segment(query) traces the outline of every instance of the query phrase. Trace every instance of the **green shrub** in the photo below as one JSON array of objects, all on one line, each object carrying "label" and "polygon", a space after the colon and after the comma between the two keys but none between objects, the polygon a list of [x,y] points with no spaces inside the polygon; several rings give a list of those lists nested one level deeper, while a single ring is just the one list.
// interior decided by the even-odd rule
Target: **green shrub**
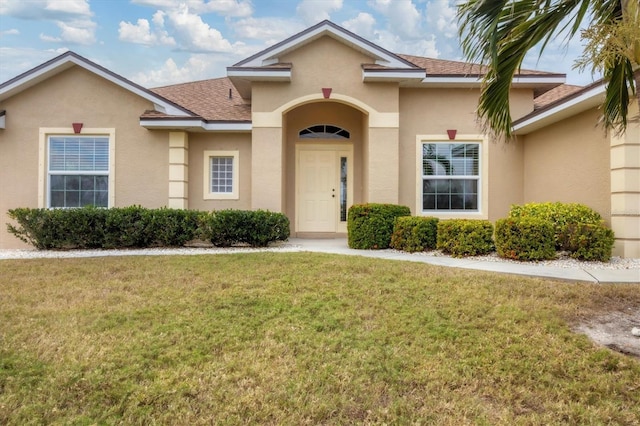
[{"label": "green shrub", "polygon": [[567,241],[566,245],[571,257],[581,260],[592,260],[606,262],[610,260],[611,254],[615,239],[614,232],[603,224],[579,223],[581,224],[571,224],[566,229],[566,237]]},{"label": "green shrub", "polygon": [[525,217],[535,217],[549,221],[554,226],[554,239],[556,250],[567,250],[567,226],[574,224],[581,223],[600,224],[602,220],[600,214],[585,205],[574,203],[547,202],[545,203],[530,203],[522,205],[513,205],[508,216],[512,218]]},{"label": "green shrub", "polygon": [[140,248],[149,247],[153,240],[153,231],[150,226],[151,217],[149,211],[139,206],[131,206],[120,208],[112,208],[108,210],[105,226],[105,238],[103,247],[108,249],[123,248]]},{"label": "green shrub", "polygon": [[168,209],[146,209],[139,206],[106,209],[91,207],[68,209],[37,209],[21,208],[10,210],[7,215],[17,222],[17,225],[8,224],[8,230],[19,239],[39,249],[73,249],[147,247],[156,246],[170,247],[183,245],[197,236],[199,232],[200,216],[208,214],[196,211]]},{"label": "green shrub", "polygon": [[290,234],[290,224],[288,218],[283,214],[261,210],[253,211],[228,209],[214,212],[204,219],[205,237],[216,246],[227,247],[238,244],[247,244],[254,247],[266,247],[270,242],[286,240]]},{"label": "green shrub", "polygon": [[482,255],[493,251],[494,247],[492,239],[493,231],[493,226],[488,220],[455,219],[440,220],[437,225],[437,248],[455,257]]},{"label": "green shrub", "polygon": [[433,217],[418,217],[402,216],[396,218],[394,229],[391,239],[390,247],[399,250],[410,252],[414,252],[435,249],[436,245],[437,229],[438,219]]},{"label": "green shrub", "polygon": [[199,218],[204,214],[200,211],[162,208],[150,211],[150,220],[149,227],[153,246],[168,247],[181,247],[198,236]]},{"label": "green shrub", "polygon": [[526,217],[521,217],[507,218],[496,221],[495,230],[495,239],[496,251],[500,257],[519,260],[538,260],[553,259],[556,253],[555,249],[554,228],[550,221],[535,217]]},{"label": "green shrub", "polygon": [[8,210],[8,216],[17,222],[18,226],[7,224],[8,231],[22,241],[40,249],[58,249],[101,248],[104,238],[104,226],[106,214],[104,209],[100,209],[93,207],[85,207],[78,209],[40,209],[20,208]]},{"label": "green shrub", "polygon": [[411,213],[409,207],[391,204],[384,204],[370,203],[368,204],[360,204],[351,206],[348,213],[348,244],[350,248],[359,249],[387,249],[390,245],[395,221],[397,217],[406,216],[410,216]]}]

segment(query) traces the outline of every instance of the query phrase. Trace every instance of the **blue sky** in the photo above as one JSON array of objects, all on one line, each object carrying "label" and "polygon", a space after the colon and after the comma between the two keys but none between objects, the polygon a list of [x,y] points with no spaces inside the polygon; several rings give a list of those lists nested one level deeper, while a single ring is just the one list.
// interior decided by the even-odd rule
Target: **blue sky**
[{"label": "blue sky", "polygon": [[[453,60],[462,60],[457,33],[454,1],[450,0],[0,0],[0,83],[66,51],[71,50],[145,87],[152,87],[225,76],[227,67],[324,19],[328,19],[393,52]],[[561,40],[553,41],[540,60],[533,54],[526,61],[523,67],[566,73],[568,83],[583,85],[594,80],[589,73],[579,74],[571,68],[581,49],[580,41],[576,38],[565,48]]]}]

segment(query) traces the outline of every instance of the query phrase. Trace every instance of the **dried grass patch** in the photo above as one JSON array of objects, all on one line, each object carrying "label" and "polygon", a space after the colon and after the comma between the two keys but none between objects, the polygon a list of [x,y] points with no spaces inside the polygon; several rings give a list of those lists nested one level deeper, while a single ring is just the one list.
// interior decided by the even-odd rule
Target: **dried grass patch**
[{"label": "dried grass patch", "polygon": [[1,261],[0,270],[0,424],[49,423],[321,424],[366,423],[510,424],[605,423],[632,424],[640,420],[640,362],[598,347],[570,330],[573,323],[614,303],[640,306],[638,287],[572,284],[384,260],[305,253],[258,253],[218,256],[139,257]]}]

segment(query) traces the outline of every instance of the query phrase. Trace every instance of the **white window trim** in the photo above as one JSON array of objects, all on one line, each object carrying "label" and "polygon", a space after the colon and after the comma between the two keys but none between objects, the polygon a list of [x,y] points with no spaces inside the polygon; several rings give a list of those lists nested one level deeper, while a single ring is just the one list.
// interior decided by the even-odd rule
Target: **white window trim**
[{"label": "white window trim", "polygon": [[[450,140],[446,134],[440,134],[436,135],[416,135],[416,189],[415,210],[418,215],[436,217],[443,219],[488,219],[488,187],[489,154],[488,156],[489,146],[488,139],[485,135],[471,134],[458,134],[454,140]],[[478,143],[480,152],[479,177],[480,183],[478,187],[478,211],[451,211],[423,210],[422,199],[423,182],[422,169],[422,148],[424,143]]]},{"label": "white window trim", "polygon": [[49,180],[48,149],[48,140],[50,136],[86,136],[109,137],[109,160],[108,181],[108,208],[115,207],[115,157],[116,135],[115,128],[82,128],[81,133],[75,133],[73,127],[67,128],[39,128],[39,135],[38,174],[38,208],[49,208],[49,202],[48,190]]},{"label": "white window trim", "polygon": [[[204,151],[203,176],[203,200],[239,200],[239,176],[240,172],[239,167],[239,151],[235,150],[226,150],[224,151],[213,150],[209,151]],[[233,157],[233,191],[229,193],[211,192],[211,174],[210,159],[213,157]]]}]

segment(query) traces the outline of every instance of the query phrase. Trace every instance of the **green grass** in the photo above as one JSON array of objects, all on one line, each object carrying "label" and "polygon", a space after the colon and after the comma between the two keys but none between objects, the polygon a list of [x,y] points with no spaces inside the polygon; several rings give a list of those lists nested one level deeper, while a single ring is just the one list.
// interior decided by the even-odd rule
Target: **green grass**
[{"label": "green grass", "polygon": [[0,424],[329,424],[561,424],[640,424],[640,361],[595,346],[584,336],[572,333],[570,324],[609,306],[640,307],[638,286],[575,284],[443,268],[420,264],[318,254],[257,253],[236,255],[0,261]]}]

